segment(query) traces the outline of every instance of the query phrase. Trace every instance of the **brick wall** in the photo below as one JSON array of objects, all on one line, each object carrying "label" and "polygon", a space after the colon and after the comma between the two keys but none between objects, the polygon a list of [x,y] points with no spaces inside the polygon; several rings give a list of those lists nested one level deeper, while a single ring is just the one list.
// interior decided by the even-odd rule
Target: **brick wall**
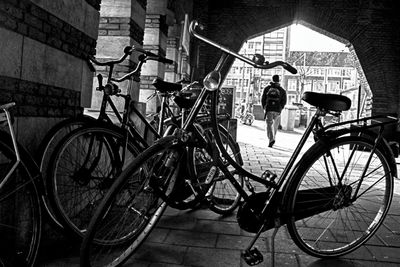
[{"label": "brick wall", "polygon": [[134,20],[130,18],[116,17],[101,17],[99,27],[99,36],[128,36],[135,40],[138,44],[143,45],[143,41],[144,29],[139,26]]},{"label": "brick wall", "polygon": [[92,90],[93,76],[86,63],[86,57],[95,53],[99,16],[100,0],[71,0],[67,1],[59,0],[1,0],[0,6],[0,102],[15,101],[17,105],[12,110],[17,117],[15,127],[19,141],[26,146],[33,153],[48,130],[56,123],[64,118],[82,113],[83,107],[87,106],[91,98]]},{"label": "brick wall", "polygon": [[[56,56],[64,53],[74,58],[85,59],[90,55],[95,53],[96,39],[80,30],[41,7],[29,1],[2,1],[0,4],[0,28],[3,31],[20,39],[29,38],[28,42],[35,43],[35,47],[50,47],[61,52],[48,53]],[[0,102],[12,101],[16,101],[18,105],[15,113],[19,116],[30,116],[63,117],[74,115],[82,110],[80,101],[81,93],[74,88],[67,88],[62,86],[62,84],[57,85],[51,84],[44,80],[38,79],[35,81],[23,74],[29,70],[24,70],[24,66],[21,65],[19,74],[9,78],[6,71],[0,72],[0,77],[3,82],[0,86],[2,93],[0,96]],[[35,53],[30,49],[24,49],[23,45],[13,44],[11,40],[9,44],[2,43],[2,48],[6,47],[10,50],[18,49],[22,49],[21,55],[23,62],[24,58],[23,53]],[[40,67],[47,67],[51,68],[53,64],[62,64],[68,65],[72,62],[54,62],[52,63],[47,62],[42,66],[34,66],[35,68]],[[87,1],[92,6],[98,9],[100,0]],[[70,77],[70,79],[75,79],[80,77]],[[15,58],[16,61],[22,59],[20,58]],[[8,67],[3,65],[3,69]]]}]

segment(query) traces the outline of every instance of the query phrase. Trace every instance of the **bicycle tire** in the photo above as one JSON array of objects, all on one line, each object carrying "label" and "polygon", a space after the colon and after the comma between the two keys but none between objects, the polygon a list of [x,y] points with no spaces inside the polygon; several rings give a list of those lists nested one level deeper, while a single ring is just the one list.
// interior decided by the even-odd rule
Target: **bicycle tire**
[{"label": "bicycle tire", "polygon": [[[24,159],[27,152],[20,148],[21,161],[10,178],[4,183],[0,189],[0,232],[1,236],[0,243],[0,266],[10,267],[15,266],[33,266],[37,257],[39,247],[41,238],[42,226],[42,218],[39,194],[35,185],[34,180]],[[15,153],[9,135],[0,131],[0,184],[4,181],[5,175],[16,161]]]},{"label": "bicycle tire", "polygon": [[[318,141],[308,150],[299,162],[298,167],[289,182],[285,196],[287,197],[288,230],[292,238],[299,248],[313,256],[323,258],[337,257],[351,252],[363,245],[376,231],[382,223],[389,209],[393,193],[393,178],[390,167],[385,156],[385,150],[378,144],[373,154],[371,152],[375,143],[369,139],[352,136],[345,136],[328,142]],[[359,190],[353,189],[362,175],[362,182]],[[369,154],[371,154],[371,161],[367,162]],[[363,175],[363,168],[368,167]],[[338,177],[343,177],[340,184]]]},{"label": "bicycle tire", "polygon": [[82,238],[92,215],[95,209],[108,189],[116,178],[127,165],[131,161],[139,154],[140,149],[133,140],[129,140],[127,147],[124,164],[121,161],[120,155],[124,137],[122,130],[116,127],[87,126],[76,129],[61,140],[54,153],[51,162],[51,168],[49,168],[47,187],[49,202],[67,233],[76,238]]},{"label": "bicycle tire", "polygon": [[[163,189],[163,193],[167,195],[171,192],[179,172],[175,164],[171,165],[169,154],[175,152],[172,143],[175,138],[167,137],[161,139],[152,146],[143,152],[125,169],[112,186],[94,213],[86,234],[81,245],[81,266],[89,267],[90,266],[120,266],[137,250],[151,232],[163,213],[166,207],[166,203],[159,198],[157,191],[153,191],[154,183],[157,183],[157,187],[162,185]],[[128,201],[125,199],[127,190],[131,190],[128,196],[134,196],[135,198]],[[116,211],[120,216],[114,216],[110,220],[108,215]],[[128,186],[134,185],[137,180],[139,185],[132,189]],[[124,203],[129,204],[124,209],[122,207]],[[166,179],[164,170],[168,176]],[[126,221],[131,224],[125,225]],[[174,163],[180,164],[176,160]],[[156,182],[151,180],[156,178]],[[105,239],[105,243],[100,241]],[[130,242],[126,242],[128,238]],[[121,208],[117,205],[120,204]]]},{"label": "bicycle tire", "polygon": [[[48,180],[47,177],[48,169],[50,165],[51,158],[59,142],[67,135],[71,132],[76,129],[94,122],[96,120],[92,117],[84,115],[71,118],[69,118],[61,121],[53,126],[47,133],[41,142],[38,151],[37,155],[39,168],[42,175],[42,178],[45,184],[45,190],[47,187]],[[46,209],[48,212],[52,223],[57,227],[62,229],[64,228],[60,221],[61,219],[56,217],[56,212],[53,211],[47,197],[48,193],[45,192],[46,196],[42,199]]]}]

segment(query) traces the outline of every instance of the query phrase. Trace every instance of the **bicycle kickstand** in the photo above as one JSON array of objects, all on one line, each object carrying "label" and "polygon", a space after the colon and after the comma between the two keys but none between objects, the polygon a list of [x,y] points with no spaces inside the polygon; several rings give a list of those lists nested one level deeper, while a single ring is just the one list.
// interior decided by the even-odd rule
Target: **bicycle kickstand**
[{"label": "bicycle kickstand", "polygon": [[[280,227],[281,226],[276,226],[274,229],[274,230],[271,237],[271,267],[274,267],[275,265],[275,238],[278,231]],[[266,242],[268,242],[267,240]]]}]

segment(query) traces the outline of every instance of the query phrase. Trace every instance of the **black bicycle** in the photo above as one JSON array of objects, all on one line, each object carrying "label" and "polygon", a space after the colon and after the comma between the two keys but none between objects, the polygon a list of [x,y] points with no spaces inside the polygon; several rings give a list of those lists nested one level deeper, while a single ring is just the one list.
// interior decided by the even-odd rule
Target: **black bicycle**
[{"label": "black bicycle", "polygon": [[[86,228],[96,207],[115,179],[130,162],[142,151],[149,147],[153,142],[164,134],[172,134],[175,128],[179,128],[187,112],[195,102],[192,87],[194,83],[184,86],[179,83],[169,83],[157,78],[153,83],[157,94],[161,99],[161,105],[159,114],[153,122],[148,122],[144,116],[137,110],[128,93],[123,95],[115,82],[121,82],[132,77],[138,80],[142,65],[149,60],[154,60],[170,64],[169,60],[139,48],[126,47],[124,56],[118,60],[101,63],[92,58],[91,61],[98,65],[108,66],[109,72],[107,83],[103,85],[102,76],[98,74],[99,90],[104,92],[102,105],[98,120],[88,119],[73,121],[62,129],[77,128],[61,139],[51,154],[51,158],[47,166],[46,183],[50,206],[59,220],[64,230],[79,238],[85,234]],[[192,149],[187,151],[185,160],[190,169],[182,168],[179,174],[186,178],[176,185],[185,194],[175,194],[174,198],[165,199],[173,206],[180,209],[195,208],[204,198],[205,190],[196,179],[202,179],[199,171],[201,166],[203,173],[208,164],[204,164],[206,157],[202,151]],[[112,77],[115,64],[118,64],[134,51],[140,52],[138,67],[130,73],[118,79]],[[196,126],[205,133],[210,132],[211,128],[208,112],[203,112],[196,118]],[[237,207],[240,196],[235,193],[236,197],[228,207],[225,203],[212,202],[210,207],[216,211],[226,212]],[[123,116],[122,118],[112,101],[111,96],[119,96],[125,100]],[[240,156],[236,143],[225,129],[220,126],[229,140],[232,152]],[[116,126],[106,112],[107,103],[111,107],[120,124]],[[174,114],[170,104],[171,100],[182,111],[178,114]],[[140,131],[134,124],[135,119],[145,125],[144,131]],[[229,121],[229,116],[219,115],[219,122]]]},{"label": "black bicycle", "polygon": [[[384,220],[389,208],[393,193],[393,177],[397,177],[396,166],[391,149],[382,134],[386,125],[399,122],[396,118],[382,115],[323,126],[322,120],[327,113],[338,118],[341,112],[350,109],[351,102],[347,97],[340,95],[306,92],[303,96],[303,100],[318,108],[283,172],[279,177],[271,171],[266,171],[260,176],[248,172],[231,157],[224,148],[224,141],[218,129],[216,110],[219,89],[221,85],[221,70],[228,58],[232,56],[256,68],[268,69],[280,66],[294,74],[298,71],[284,61],[266,62],[262,55],[255,55],[252,60],[238,54],[206,38],[195,31],[199,24],[195,21],[190,24],[190,32],[196,38],[221,50],[222,55],[214,70],[208,74],[203,83],[204,87],[182,128],[173,135],[162,139],[142,153],[124,170],[107,193],[93,216],[81,247],[81,266],[118,266],[124,263],[137,249],[154,226],[160,214],[153,212],[154,206],[142,206],[140,213],[133,213],[130,205],[117,205],[133,179],[139,181],[144,186],[136,189],[136,195],[126,203],[143,203],[142,195],[149,190],[154,191],[166,198],[173,193],[173,184],[180,179],[176,174],[180,166],[178,161],[183,157],[185,148],[204,145],[213,157],[213,167],[207,174],[206,183],[211,184],[222,181],[233,185],[244,200],[237,213],[238,224],[241,228],[256,235],[241,255],[249,265],[255,265],[263,260],[262,254],[253,246],[262,232],[274,228],[272,239],[272,264],[274,264],[274,238],[280,226],[286,225],[293,240],[302,250],[311,255],[326,258],[344,255],[360,247],[375,233]],[[216,146],[208,147],[202,136],[193,125],[197,113],[208,96],[212,97],[211,116],[213,131],[212,137]],[[134,242],[120,246],[97,247],[93,240],[106,234],[116,240],[135,227],[125,223],[141,216],[148,216],[147,225],[138,229]],[[301,150],[307,139],[313,133],[315,142],[295,164]],[[111,211],[122,208],[125,210],[124,216],[109,221],[107,215]],[[246,191],[233,177],[239,173],[248,179]],[[251,182],[261,183],[265,189],[257,193],[251,186]]]}]

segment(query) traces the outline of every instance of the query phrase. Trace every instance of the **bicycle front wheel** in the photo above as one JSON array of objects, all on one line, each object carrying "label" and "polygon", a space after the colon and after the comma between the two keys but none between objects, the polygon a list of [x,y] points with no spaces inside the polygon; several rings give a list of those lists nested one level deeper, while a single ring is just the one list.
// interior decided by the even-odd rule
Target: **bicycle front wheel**
[{"label": "bicycle front wheel", "polygon": [[0,266],[10,267],[17,266],[33,266],[37,255],[40,242],[42,223],[42,219],[40,205],[40,201],[37,190],[32,177],[24,161],[21,161],[10,177],[6,180],[6,176],[16,162],[16,159],[10,138],[7,135],[0,132],[0,227]]},{"label": "bicycle front wheel", "polygon": [[[48,183],[49,179],[47,179],[47,174],[49,170],[51,159],[56,148],[63,138],[76,129],[92,123],[97,120],[89,116],[83,115],[63,120],[52,127],[45,136],[39,146],[38,158],[39,160],[39,166],[42,176],[44,183]],[[45,206],[51,217],[52,221],[58,228],[63,228],[59,218],[56,218],[56,214],[48,202],[48,198],[43,198],[43,203],[45,203]]]},{"label": "bicycle front wheel", "polygon": [[49,199],[53,209],[58,216],[65,229],[79,238],[83,236],[94,212],[103,197],[112,184],[122,171],[138,154],[140,150],[134,142],[127,142],[122,132],[117,129],[111,129],[103,127],[82,127],[72,132],[61,141],[53,156],[48,176],[47,189],[49,195]]},{"label": "bicycle front wheel", "polygon": [[337,138],[329,143],[319,141],[308,150],[299,163],[298,167],[289,182],[287,190],[288,204],[288,230],[295,243],[304,251],[310,255],[323,258],[336,257],[346,254],[360,247],[373,235],[382,223],[389,209],[393,192],[393,177],[383,149],[379,145],[374,149],[374,141],[354,136]]},{"label": "bicycle front wheel", "polygon": [[87,233],[84,238],[81,247],[81,266],[120,266],[137,250],[153,229],[166,208],[166,203],[159,198],[159,192],[167,195],[173,190],[179,171],[177,167],[178,161],[172,162],[178,151],[167,144],[158,142],[139,155],[119,177],[110,189],[96,211],[90,223]]},{"label": "bicycle front wheel", "polygon": [[[215,174],[213,178],[213,181],[208,189],[206,194],[210,205],[209,208],[215,213],[223,215],[231,214],[236,209],[240,203],[241,195],[218,166],[218,164],[216,164],[209,166],[209,170],[205,173],[210,176],[210,169],[214,167]],[[239,146],[238,145],[226,129],[220,125],[219,128],[220,137],[225,149],[230,157],[234,159],[239,165],[242,165],[242,160]],[[227,169],[239,185],[242,187],[244,186],[244,177],[238,173],[236,171],[234,167],[230,165],[219,150],[222,162]],[[211,124],[209,127],[205,127],[205,133],[208,138],[208,142],[212,143],[214,142]],[[205,154],[201,158],[207,158]],[[210,155],[209,158],[213,158]]]}]

